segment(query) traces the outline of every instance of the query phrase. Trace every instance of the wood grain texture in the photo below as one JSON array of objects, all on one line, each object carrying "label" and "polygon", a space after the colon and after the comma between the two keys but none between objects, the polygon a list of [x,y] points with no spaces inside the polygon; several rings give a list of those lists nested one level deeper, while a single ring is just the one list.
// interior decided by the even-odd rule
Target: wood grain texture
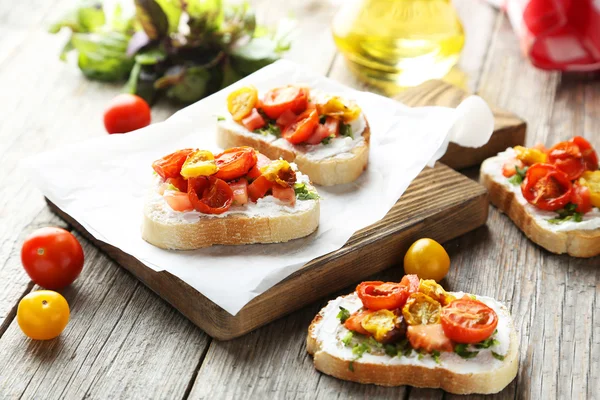
[{"label": "wood grain texture", "polygon": [[[281,282],[254,299],[240,310],[238,314],[232,316],[179,279],[164,271],[156,272],[148,268],[133,257],[92,237],[77,222],[52,204],[51,208],[124,267],[215,339],[226,340],[240,336],[348,285],[361,280],[394,264],[417,237],[430,237],[442,242],[449,240],[483,225],[486,221],[488,198],[484,188],[441,164],[437,164],[435,168],[425,170],[414,180],[401,198],[382,220],[355,233],[342,248],[310,262]],[[432,191],[444,192],[444,196],[431,201],[430,195]]]}]

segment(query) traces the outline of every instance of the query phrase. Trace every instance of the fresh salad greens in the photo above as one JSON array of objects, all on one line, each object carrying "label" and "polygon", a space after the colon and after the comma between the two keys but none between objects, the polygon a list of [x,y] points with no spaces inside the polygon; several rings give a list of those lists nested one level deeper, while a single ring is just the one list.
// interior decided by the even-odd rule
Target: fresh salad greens
[{"label": "fresh salad greens", "polygon": [[[127,81],[126,91],[140,96],[150,103],[161,95],[180,103],[192,103],[277,60],[290,46],[289,37],[292,26],[290,20],[282,20],[277,30],[257,26],[254,12],[246,1],[236,4],[226,4],[221,0],[125,0],[111,9],[100,0],[80,0],[76,6],[48,29],[52,33],[57,33],[64,27],[72,33],[59,58],[66,61],[68,52],[75,51],[79,68],[87,78],[104,81]],[[131,1],[135,5],[130,12],[125,12],[126,1]]]},{"label": "fresh salad greens", "polygon": [[560,224],[566,221],[581,222],[582,220],[583,214],[576,211],[577,205],[572,203],[568,203],[564,208],[556,211],[558,215],[554,218],[547,220],[550,224]]},{"label": "fresh salad greens", "polygon": [[301,200],[312,200],[319,199],[319,195],[314,191],[310,191],[308,187],[307,187],[305,183],[295,183],[294,186],[295,193],[298,199]]}]

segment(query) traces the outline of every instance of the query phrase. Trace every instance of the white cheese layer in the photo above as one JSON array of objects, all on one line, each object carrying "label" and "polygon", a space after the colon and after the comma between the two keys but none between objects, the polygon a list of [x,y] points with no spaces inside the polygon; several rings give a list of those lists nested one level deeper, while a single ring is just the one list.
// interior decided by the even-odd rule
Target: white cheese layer
[{"label": "white cheese layer", "polygon": [[495,157],[489,159],[484,162],[481,167],[481,171],[486,174],[491,176],[493,180],[500,184],[508,190],[514,193],[518,202],[524,206],[526,210],[542,228],[555,232],[563,232],[575,230],[592,230],[600,228],[600,209],[594,208],[589,212],[583,215],[582,221],[578,222],[566,220],[558,224],[552,224],[547,221],[557,217],[557,213],[549,211],[542,210],[528,203],[521,191],[520,185],[515,185],[509,182],[509,179],[503,176],[502,172],[502,168],[505,162],[516,157],[516,154],[513,148],[509,148],[505,151],[500,153]]},{"label": "white cheese layer", "polygon": [[[323,318],[315,327],[314,333],[321,344],[321,350],[336,357],[350,361],[391,365],[414,365],[432,368],[445,368],[463,374],[482,372],[497,369],[503,362],[493,357],[492,351],[504,357],[508,352],[510,344],[510,334],[512,327],[512,320],[506,307],[494,299],[483,296],[477,296],[477,299],[492,308],[498,315],[497,333],[493,336],[499,343],[486,349],[468,349],[479,351],[478,355],[467,360],[452,352],[442,352],[439,358],[439,364],[429,355],[425,355],[419,359],[419,354],[414,351],[409,356],[401,355],[393,357],[386,354],[371,354],[366,352],[357,360],[351,346],[347,346],[341,341],[349,331],[342,325],[337,317],[340,306],[346,308],[351,314],[362,308],[362,302],[354,292],[353,294],[330,301],[321,313]],[[463,292],[452,293],[458,298],[463,297]]]},{"label": "white cheese layer", "polygon": [[[159,207],[152,207],[156,212],[160,212],[162,217],[172,221],[194,223],[203,218],[222,218],[233,215],[237,215],[249,217],[275,217],[285,214],[296,214],[305,212],[313,208],[318,200],[296,200],[295,206],[291,206],[287,203],[282,202],[271,195],[261,198],[255,203],[249,201],[245,206],[238,206],[232,205],[229,210],[221,214],[206,214],[195,211],[181,212],[171,209],[164,197],[158,190],[162,182],[161,178],[157,176],[153,186],[149,194],[148,203],[153,206],[156,205]],[[297,183],[306,183],[309,190],[314,190],[310,184],[309,177],[296,171]]]},{"label": "white cheese layer", "polygon": [[[225,119],[217,122],[221,127],[228,130],[239,134],[256,138],[272,145],[304,155],[309,159],[314,161],[321,160],[328,158],[337,158],[341,159],[355,157],[350,151],[365,141],[362,135],[366,128],[366,120],[362,112],[355,120],[350,122],[353,138],[349,137],[340,137],[332,138],[328,144],[306,145],[295,145],[282,138],[277,138],[275,135],[269,134],[264,135],[251,132],[242,125],[233,120],[230,113],[226,111],[223,114]],[[311,90],[311,98],[317,98],[324,103],[329,96],[319,91]]]}]

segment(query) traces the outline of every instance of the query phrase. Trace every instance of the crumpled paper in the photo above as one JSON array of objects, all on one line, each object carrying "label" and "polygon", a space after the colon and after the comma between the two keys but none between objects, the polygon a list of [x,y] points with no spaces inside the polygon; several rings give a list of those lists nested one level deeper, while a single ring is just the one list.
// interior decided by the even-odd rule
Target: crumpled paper
[{"label": "crumpled paper", "polygon": [[[341,248],[355,231],[370,225],[383,218],[426,164],[442,156],[449,140],[465,146],[479,147],[487,142],[493,130],[493,118],[490,110],[483,100],[475,96],[469,97],[456,109],[437,107],[410,108],[388,98],[354,90],[288,61],[279,61],[258,71],[235,84],[178,112],[168,120],[125,135],[111,135],[75,144],[32,157],[22,163],[35,184],[47,198],[75,219],[96,238],[132,255],[154,271],[165,270],[181,279],[228,312],[234,315],[251,300],[296,271],[311,260]],[[191,251],[168,251],[153,246],[142,240],[140,233],[143,203],[152,181],[151,162],[178,149],[190,147],[218,150],[215,137],[217,117],[226,113],[225,97],[236,87],[251,83],[262,92],[277,86],[296,83],[308,85],[355,100],[361,107],[372,129],[369,165],[363,175],[354,183],[332,187],[317,187],[321,197],[321,218],[318,230],[308,237],[279,244],[232,246],[219,246]]]}]

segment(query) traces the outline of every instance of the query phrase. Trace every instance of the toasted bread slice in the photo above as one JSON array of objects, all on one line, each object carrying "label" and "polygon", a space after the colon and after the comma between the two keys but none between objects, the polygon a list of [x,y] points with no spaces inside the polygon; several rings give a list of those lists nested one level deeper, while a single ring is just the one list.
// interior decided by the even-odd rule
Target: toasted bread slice
[{"label": "toasted bread slice", "polygon": [[[527,203],[523,197],[518,186],[513,190],[505,177],[495,172],[501,168],[504,161],[503,152],[499,156],[490,158],[482,163],[480,173],[480,183],[488,190],[491,203],[508,216],[525,234],[531,240],[552,253],[561,254],[565,253],[575,257],[592,257],[600,255],[600,228],[590,229],[576,229],[580,227],[589,227],[600,226],[600,213],[596,210],[583,217],[587,220],[579,223],[570,222],[559,225],[550,225],[545,221],[557,215],[539,210]],[[598,224],[586,222],[598,218]]]},{"label": "toasted bread slice", "polygon": [[318,200],[297,200],[293,207],[287,206],[270,196],[260,199],[258,203],[250,203],[242,207],[233,207],[224,215],[210,215],[193,212],[184,213],[173,211],[159,194],[154,189],[148,196],[143,210],[142,238],[155,246],[166,249],[189,250],[218,245],[235,245],[284,242],[310,235],[317,229],[319,223],[320,209]]},{"label": "toasted bread slice", "polygon": [[240,129],[231,129],[234,122],[229,120],[218,123],[217,132],[217,142],[220,147],[227,148],[241,146],[250,146],[272,159],[282,158],[289,162],[296,163],[300,171],[309,176],[313,183],[324,186],[330,186],[352,182],[358,178],[367,167],[369,153],[370,129],[365,118],[365,127],[362,133],[362,140],[357,140],[353,147],[344,152],[320,159],[315,159],[310,156],[310,152],[305,150],[302,145],[294,146],[286,142],[284,146],[276,145],[266,137],[249,131],[243,132],[244,128],[239,124]]},{"label": "toasted bread slice", "polygon": [[[355,293],[330,301],[313,320],[308,330],[307,351],[313,356],[316,369],[324,373],[344,380],[388,386],[396,386],[407,385],[426,388],[439,388],[455,394],[468,394],[475,393],[486,394],[497,393],[506,387],[516,376],[518,369],[518,352],[519,344],[512,320],[506,308],[501,304],[490,298],[478,297],[481,301],[494,308],[499,318],[498,331],[499,344],[482,351],[475,358],[464,359],[453,353],[442,352],[437,363],[430,355],[420,356],[414,351],[409,355],[390,356],[380,349],[378,354],[365,354],[358,359],[351,347],[341,342],[341,338],[348,332],[336,317],[341,305],[352,313],[363,305]],[[500,360],[491,355],[494,350],[499,350],[504,358]]]}]

